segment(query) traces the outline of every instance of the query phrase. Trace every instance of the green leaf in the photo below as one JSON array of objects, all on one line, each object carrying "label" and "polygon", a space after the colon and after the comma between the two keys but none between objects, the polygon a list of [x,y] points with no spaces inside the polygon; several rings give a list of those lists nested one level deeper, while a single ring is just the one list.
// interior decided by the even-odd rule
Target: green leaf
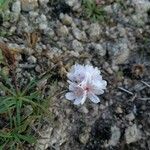
[{"label": "green leaf", "polygon": [[24,97],[21,97],[21,99],[25,102],[37,107],[38,107],[45,112],[48,113],[47,110],[46,111],[44,107],[41,107],[43,106],[35,102],[33,102],[33,101],[28,99]]},{"label": "green leaf", "polygon": [[32,136],[28,135],[24,135],[18,134],[17,136],[21,139],[31,144],[36,143],[36,139]]},{"label": "green leaf", "polygon": [[4,132],[0,132],[0,137],[5,138],[12,138],[12,135],[10,133]]},{"label": "green leaf", "polygon": [[[0,114],[5,113],[9,111],[15,107],[15,101],[9,98],[5,98],[7,99],[3,99],[3,101],[0,102]],[[1,100],[2,100],[2,99],[1,99]]]},{"label": "green leaf", "polygon": [[30,116],[30,117],[26,119],[26,120],[21,123],[23,124],[16,128],[16,129],[18,133],[23,133],[21,132],[27,131],[25,130],[29,127],[27,126],[30,126],[31,122],[32,122],[38,118],[40,117],[38,116]]},{"label": "green leaf", "polygon": [[[3,63],[4,59],[3,55],[2,54],[2,50],[0,48],[0,63]],[[1,1],[2,0],[0,0],[0,1]]]},{"label": "green leaf", "polygon": [[20,108],[21,110],[20,103],[18,100],[16,103],[16,115],[17,125],[20,126],[21,120],[21,115],[20,117],[21,112]]},{"label": "green leaf", "polygon": [[0,85],[0,89],[3,91],[7,92],[12,95],[15,96],[16,96],[14,92],[10,89],[1,83]]},{"label": "green leaf", "polygon": [[0,0],[0,7],[2,7],[2,4],[3,6],[6,1],[7,0]]}]

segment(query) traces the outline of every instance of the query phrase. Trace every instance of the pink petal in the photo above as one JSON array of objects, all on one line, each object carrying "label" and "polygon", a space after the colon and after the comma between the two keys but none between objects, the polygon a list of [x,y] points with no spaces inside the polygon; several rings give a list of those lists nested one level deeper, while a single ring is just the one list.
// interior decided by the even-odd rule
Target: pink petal
[{"label": "pink petal", "polygon": [[99,103],[100,101],[100,100],[95,94],[91,93],[88,95],[88,97],[91,101],[95,103]]},{"label": "pink petal", "polygon": [[73,92],[69,92],[65,94],[66,99],[71,100],[71,101],[75,99],[76,98]]}]

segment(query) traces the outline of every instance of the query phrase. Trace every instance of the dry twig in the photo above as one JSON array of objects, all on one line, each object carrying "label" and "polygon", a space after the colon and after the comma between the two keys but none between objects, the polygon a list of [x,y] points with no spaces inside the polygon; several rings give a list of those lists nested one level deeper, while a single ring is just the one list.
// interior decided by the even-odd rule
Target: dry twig
[{"label": "dry twig", "polygon": [[133,93],[126,89],[121,87],[118,87],[119,90],[120,88],[120,90],[125,92],[131,95],[135,95]]}]

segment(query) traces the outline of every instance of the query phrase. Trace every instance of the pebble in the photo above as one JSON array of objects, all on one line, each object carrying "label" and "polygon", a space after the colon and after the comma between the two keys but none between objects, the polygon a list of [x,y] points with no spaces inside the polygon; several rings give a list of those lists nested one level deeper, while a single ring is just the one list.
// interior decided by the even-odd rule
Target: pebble
[{"label": "pebble", "polygon": [[116,110],[116,113],[120,114],[124,113],[123,112],[122,108],[118,106]]},{"label": "pebble", "polygon": [[60,18],[63,24],[69,26],[71,25],[73,21],[71,17],[67,14],[65,14],[61,13],[60,16]]},{"label": "pebble", "polygon": [[73,40],[72,45],[72,47],[74,51],[79,51],[77,52],[83,51],[83,47],[82,43],[77,40]]},{"label": "pebble", "polygon": [[126,119],[129,121],[133,121],[135,118],[134,114],[133,113],[129,113],[131,114],[126,115]]},{"label": "pebble", "polygon": [[94,44],[94,47],[95,51],[98,55],[102,56],[102,57],[106,55],[106,48],[105,50],[101,44]]},{"label": "pebble", "polygon": [[46,5],[49,1],[50,0],[39,0],[40,5]]},{"label": "pebble", "polygon": [[29,63],[34,64],[38,61],[37,60],[32,54],[31,56],[29,56],[27,60],[28,60]]},{"label": "pebble", "polygon": [[65,0],[65,3],[69,5],[71,7],[73,7],[77,2],[78,4],[78,0]]},{"label": "pebble", "polygon": [[85,127],[83,130],[83,131],[79,136],[79,140],[82,144],[86,144],[88,142],[90,134],[89,135],[90,129],[89,127]]},{"label": "pebble", "polygon": [[38,1],[36,0],[21,0],[21,4],[22,10],[28,12],[32,10],[33,10],[38,7]]},{"label": "pebble", "polygon": [[129,126],[125,131],[125,136],[127,145],[128,144],[135,142],[141,139],[141,133],[139,129],[138,129],[136,124],[135,124],[131,126]]},{"label": "pebble", "polygon": [[75,38],[80,41],[86,41],[87,37],[86,38],[86,33],[85,32],[80,30],[77,28],[73,28],[73,30],[72,31]]},{"label": "pebble", "polygon": [[12,7],[12,11],[15,13],[20,14],[21,10],[21,2],[18,0],[17,1],[13,3]]},{"label": "pebble", "polygon": [[58,36],[62,36],[63,37],[68,35],[69,33],[69,32],[68,28],[64,25],[63,25],[59,28],[58,28],[57,32]]},{"label": "pebble", "polygon": [[111,129],[111,137],[108,143],[108,145],[115,146],[118,144],[121,134],[120,129],[116,126],[112,126]]},{"label": "pebble", "polygon": [[82,106],[79,110],[79,112],[86,114],[89,112],[87,108],[84,106]]},{"label": "pebble", "polygon": [[134,6],[136,10],[138,13],[142,13],[147,12],[150,8],[150,1],[146,0],[132,0],[131,2]]},{"label": "pebble", "polygon": [[108,62],[104,62],[103,67],[108,74],[113,74],[113,71],[110,67]]},{"label": "pebble", "polygon": [[128,47],[129,43],[127,42],[129,42],[126,38],[122,38],[124,39],[121,39],[117,42],[109,45],[109,43],[107,47],[109,55],[111,58],[113,62],[113,63],[118,65],[120,64],[124,64],[129,57],[130,51]]},{"label": "pebble", "polygon": [[101,31],[100,27],[98,23],[95,23],[91,24],[87,32],[88,32],[89,37],[91,41],[96,41],[100,39],[100,35]]}]

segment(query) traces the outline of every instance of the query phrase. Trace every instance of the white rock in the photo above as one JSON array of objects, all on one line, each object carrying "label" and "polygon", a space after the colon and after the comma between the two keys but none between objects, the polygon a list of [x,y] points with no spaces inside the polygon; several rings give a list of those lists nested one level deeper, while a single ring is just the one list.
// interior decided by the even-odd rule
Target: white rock
[{"label": "white rock", "polygon": [[33,64],[37,62],[37,59],[33,56],[32,55],[27,58],[29,59],[27,59],[29,63]]},{"label": "white rock", "polygon": [[146,24],[144,23],[148,21],[148,17],[147,13],[137,13],[131,16],[132,20],[136,23],[136,25],[142,26]]},{"label": "white rock", "polygon": [[96,41],[100,39],[100,35],[101,31],[100,27],[98,23],[94,23],[90,25],[88,32],[89,36],[91,41]]},{"label": "white rock", "polygon": [[132,0],[132,3],[136,9],[137,12],[140,13],[147,12],[150,8],[150,1],[148,0]]},{"label": "white rock", "polygon": [[40,5],[44,5],[48,3],[50,1],[48,0],[39,0]]},{"label": "white rock", "polygon": [[61,13],[60,16],[60,18],[63,24],[66,25],[71,25],[73,21],[72,18],[73,17],[71,17],[67,14],[65,14]]},{"label": "white rock", "polygon": [[132,121],[136,118],[135,117],[133,113],[129,113],[131,114],[126,115],[126,119],[130,121]]},{"label": "white rock", "polygon": [[21,0],[21,2],[22,10],[28,12],[38,7],[38,1],[36,0]]},{"label": "white rock", "polygon": [[77,28],[73,28],[73,30],[72,31],[75,38],[80,41],[86,41],[87,38],[85,32],[80,30]]},{"label": "white rock", "polygon": [[74,51],[79,51],[77,52],[83,51],[83,47],[82,43],[77,40],[73,40],[72,45],[72,47]]},{"label": "white rock", "polygon": [[121,134],[120,129],[118,127],[114,126],[112,126],[111,129],[111,137],[109,141],[107,146],[111,145],[112,146],[116,146],[118,144]]},{"label": "white rock", "polygon": [[67,36],[69,32],[67,27],[64,25],[60,26],[60,27],[57,31],[58,36]]},{"label": "white rock", "polygon": [[108,52],[110,56],[111,57],[114,64],[121,64],[125,63],[125,61],[129,58],[130,50],[128,46],[130,44],[128,40],[125,38],[121,39],[117,42],[112,44],[111,44],[107,46]]},{"label": "white rock", "polygon": [[101,44],[95,44],[95,47],[94,45],[96,53],[101,56],[105,56],[106,54],[106,49],[104,48],[103,47]]},{"label": "white rock", "polygon": [[79,1],[77,0],[65,0],[66,4],[67,4],[71,7],[72,7]]},{"label": "white rock", "polygon": [[47,23],[40,23],[39,25],[39,29],[42,30],[48,30]]},{"label": "white rock", "polygon": [[131,126],[126,129],[125,132],[126,143],[129,144],[137,141],[141,139],[141,133],[139,129],[138,129],[136,124],[135,124]]},{"label": "white rock", "polygon": [[17,1],[13,3],[12,7],[12,11],[18,14],[20,13],[21,9],[21,2],[18,0]]}]

